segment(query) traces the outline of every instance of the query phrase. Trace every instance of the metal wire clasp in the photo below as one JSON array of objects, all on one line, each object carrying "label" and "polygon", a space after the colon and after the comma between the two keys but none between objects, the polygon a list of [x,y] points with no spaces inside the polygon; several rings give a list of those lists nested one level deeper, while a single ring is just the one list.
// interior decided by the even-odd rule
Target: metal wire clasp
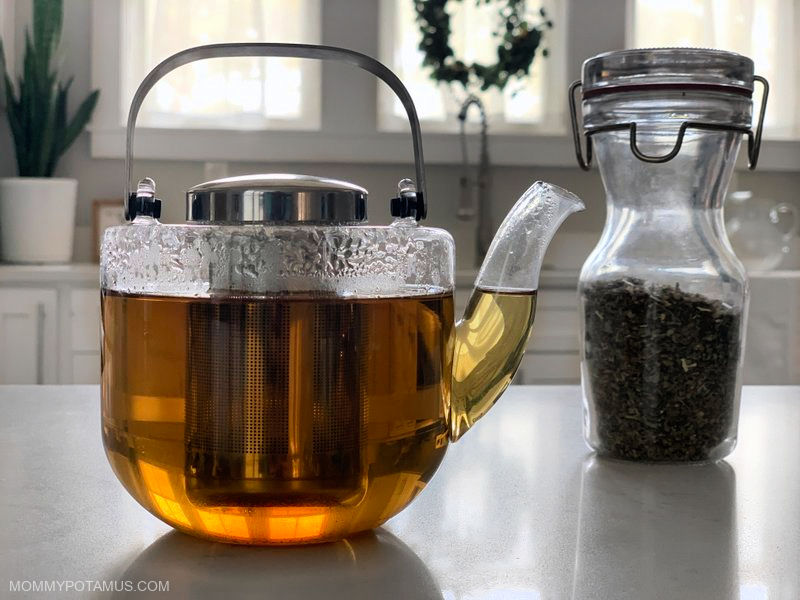
[{"label": "metal wire clasp", "polygon": [[665,163],[674,158],[680,151],[687,128],[691,129],[715,131],[735,131],[746,135],[748,139],[748,149],[749,169],[754,170],[757,164],[760,151],[765,113],[769,94],[769,83],[764,77],[756,75],[753,80],[762,83],[763,92],[756,131],[753,133],[752,129],[745,126],[730,125],[697,121],[685,121],[680,124],[675,145],[668,153],[660,156],[647,155],[639,149],[636,136],[637,128],[636,122],[619,123],[601,126],[585,131],[586,143],[585,160],[582,149],[578,119],[575,92],[582,85],[580,80],[574,81],[569,88],[569,101],[571,124],[576,156],[579,166],[584,170],[589,170],[592,162],[592,143],[591,136],[597,133],[602,132],[628,129],[630,133],[630,145],[632,153],[640,160],[650,163]]}]

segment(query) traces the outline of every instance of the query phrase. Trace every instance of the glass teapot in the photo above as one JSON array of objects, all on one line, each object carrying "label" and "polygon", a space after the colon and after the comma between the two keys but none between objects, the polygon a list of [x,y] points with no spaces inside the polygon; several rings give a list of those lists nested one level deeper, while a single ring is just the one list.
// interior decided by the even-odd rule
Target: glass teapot
[{"label": "glass teapot", "polygon": [[222,56],[284,56],[337,60],[360,66],[385,81],[403,102],[411,125],[417,181],[403,180],[389,206],[395,221],[389,226],[367,226],[367,190],[351,183],[309,176],[277,174],[227,178],[200,184],[187,191],[186,224],[162,225],[154,181],[145,177],[127,198],[126,217],[131,223],[106,230],[101,249],[102,317],[102,432],[107,455],[118,478],[139,503],[171,526],[210,539],[249,544],[284,544],[329,541],[378,526],[405,507],[426,485],[443,458],[449,442],[459,439],[493,404],[508,385],[521,360],[533,322],[539,269],[544,251],[561,221],[584,205],[563,189],[538,182],[526,191],[502,223],[480,271],[464,319],[453,323],[454,241],[447,231],[418,225],[426,214],[425,177],[419,125],[412,100],[397,76],[372,58],[348,50],[319,46],[258,43],[203,46],[167,58],[148,75],[133,98],[128,121],[126,174],[130,182],[133,136],[137,112],[147,92],[162,75],[193,60]]}]

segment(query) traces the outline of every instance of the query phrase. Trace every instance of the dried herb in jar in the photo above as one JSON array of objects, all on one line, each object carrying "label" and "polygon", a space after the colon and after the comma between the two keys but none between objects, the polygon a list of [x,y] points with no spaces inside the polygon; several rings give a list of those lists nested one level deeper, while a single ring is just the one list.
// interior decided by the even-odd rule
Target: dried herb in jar
[{"label": "dried herb in jar", "polygon": [[611,457],[645,461],[699,461],[714,457],[714,450],[733,433],[738,367],[740,355],[741,313],[722,302],[682,291],[679,287],[648,285],[638,279],[629,278],[587,285],[584,289],[586,374],[595,412],[593,422],[598,452]]}]

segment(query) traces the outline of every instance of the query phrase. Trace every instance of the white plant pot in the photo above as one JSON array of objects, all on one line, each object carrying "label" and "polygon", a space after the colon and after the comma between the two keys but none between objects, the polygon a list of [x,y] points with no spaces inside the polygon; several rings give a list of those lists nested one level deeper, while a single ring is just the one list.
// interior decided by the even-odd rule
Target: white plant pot
[{"label": "white plant pot", "polygon": [[0,261],[16,263],[64,263],[72,260],[77,188],[77,180],[64,178],[21,178],[0,178]]}]

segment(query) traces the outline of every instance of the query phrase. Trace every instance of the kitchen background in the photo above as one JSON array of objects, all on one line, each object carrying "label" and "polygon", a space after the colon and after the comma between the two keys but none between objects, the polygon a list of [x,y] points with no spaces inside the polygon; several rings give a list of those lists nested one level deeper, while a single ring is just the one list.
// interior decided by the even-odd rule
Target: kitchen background
[{"label": "kitchen background", "polygon": [[[95,382],[99,376],[97,267],[90,264],[94,259],[93,217],[95,200],[121,198],[123,182],[124,111],[130,91],[156,60],[187,45],[232,40],[305,41],[344,46],[381,58],[408,83],[423,113],[435,117],[423,122],[430,205],[427,225],[447,228],[456,238],[459,300],[462,305],[474,275],[477,221],[457,218],[462,170],[457,119],[414,62],[422,59],[414,51],[416,36],[411,0],[318,0],[230,2],[159,0],[66,0],[59,72],[75,78],[69,93],[72,110],[93,88],[102,90],[92,123],[60,161],[55,175],[79,180],[73,266],[0,266],[0,383]],[[532,77],[517,97],[489,97],[489,192],[485,195],[494,228],[533,180],[541,179],[566,187],[584,199],[587,210],[570,218],[556,236],[546,259],[533,341],[517,379],[526,383],[562,383],[578,381],[578,341],[574,291],[579,267],[599,237],[605,216],[604,193],[596,168],[587,174],[577,167],[567,122],[567,85],[579,77],[582,60],[606,50],[645,45],[702,45],[737,49],[756,58],[756,70],[772,81],[767,134],[757,172],[749,172],[742,161],[730,189],[752,190],[756,196],[800,208],[800,35],[800,5],[794,0],[732,0],[725,4],[698,0],[670,4],[648,0],[547,0],[544,5],[555,26],[544,34],[549,58],[536,57]],[[304,90],[322,101],[302,99],[299,126],[310,130],[296,132],[280,128],[267,132],[174,128],[177,123],[158,111],[166,96],[158,94],[137,137],[134,177],[154,177],[164,204],[164,221],[177,222],[183,219],[183,192],[194,184],[219,176],[259,172],[295,172],[346,179],[370,190],[370,216],[373,223],[389,222],[388,203],[398,180],[412,174],[410,139],[386,97],[370,76],[341,65],[325,64],[319,71],[303,68]],[[745,383],[800,383],[800,242],[795,235],[781,261],[769,272],[752,272],[753,290]],[[24,50],[24,31],[31,19],[30,0],[1,0],[0,31],[8,53],[18,65]],[[16,164],[7,120],[0,117],[0,177],[16,176]],[[234,11],[255,6],[266,11],[285,10],[280,16],[241,28]],[[458,42],[466,52],[481,52],[478,12]],[[475,110],[467,126],[469,162],[477,163],[480,139]],[[228,19],[227,40],[208,37],[209,14]],[[658,31],[651,31],[649,16],[661,10]]]}]

